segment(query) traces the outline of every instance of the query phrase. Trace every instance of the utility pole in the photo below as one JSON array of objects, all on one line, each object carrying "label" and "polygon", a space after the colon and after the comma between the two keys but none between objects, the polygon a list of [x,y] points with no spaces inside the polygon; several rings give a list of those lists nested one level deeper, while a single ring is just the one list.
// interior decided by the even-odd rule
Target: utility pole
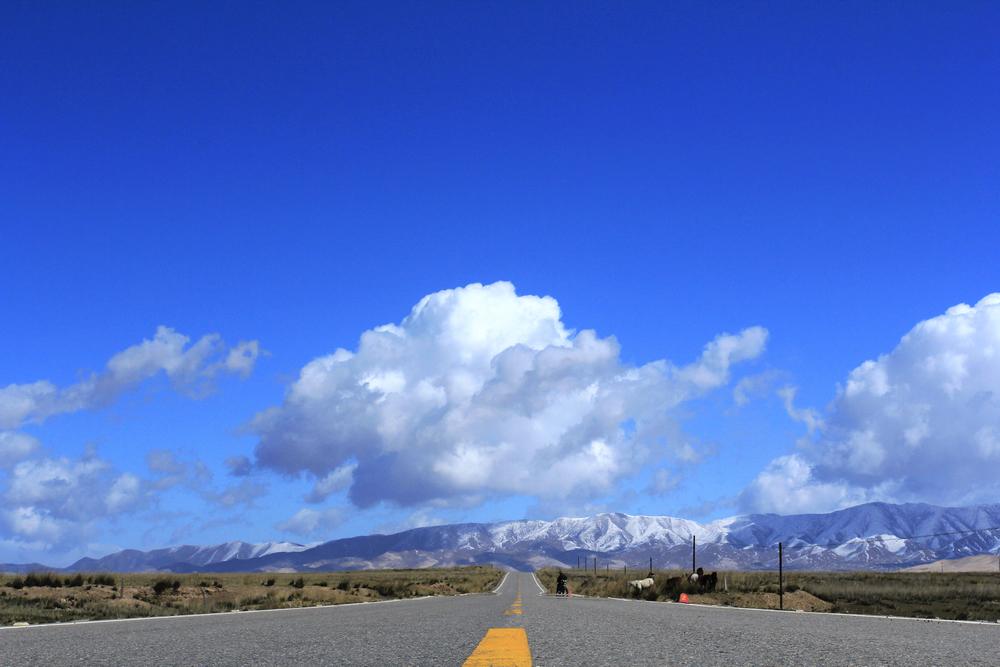
[{"label": "utility pole", "polygon": [[653,570],[653,561],[652,556],[649,560],[649,571],[652,572]]},{"label": "utility pole", "polygon": [[696,536],[692,535],[692,573],[697,572],[696,563]]},{"label": "utility pole", "polygon": [[779,541],[779,609],[783,611],[783,544]]}]

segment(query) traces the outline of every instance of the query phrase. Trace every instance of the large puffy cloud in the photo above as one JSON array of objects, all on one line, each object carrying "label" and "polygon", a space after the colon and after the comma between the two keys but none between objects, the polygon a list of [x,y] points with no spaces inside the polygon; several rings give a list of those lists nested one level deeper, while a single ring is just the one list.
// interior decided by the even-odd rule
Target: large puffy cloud
[{"label": "large puffy cloud", "polygon": [[793,407],[794,392],[786,390],[782,396],[791,415],[808,425],[816,436],[802,440],[796,453],[774,461],[742,495],[747,509],[778,510],[829,509],[863,500],[916,500],[956,504],[995,500],[1000,490],[1000,294],[991,294],[972,306],[960,303],[941,315],[916,324],[891,352],[861,364],[850,373],[822,419],[814,412]]},{"label": "large puffy cloud", "polygon": [[887,499],[886,487],[871,490],[858,487],[844,481],[825,481],[816,477],[813,465],[801,454],[789,454],[771,461],[740,494],[739,501],[742,507],[751,511],[785,513],[812,512],[823,512],[880,499]]},{"label": "large puffy cloud", "polygon": [[250,373],[261,351],[257,341],[244,341],[232,347],[227,346],[217,334],[206,335],[189,345],[190,338],[167,327],[160,326],[153,337],[120,352],[109,359],[104,370],[70,386],[61,388],[46,380],[23,384],[12,384],[0,389],[0,428],[15,429],[29,422],[41,422],[54,415],[107,405],[123,392],[162,372],[176,388],[187,393],[199,394],[207,390],[214,378],[221,373],[232,373],[245,377]]},{"label": "large puffy cloud", "polygon": [[386,500],[406,505],[430,501],[471,503],[489,495],[524,494],[546,497],[586,496],[608,492],[619,478],[635,474],[644,463],[657,457],[692,458],[688,442],[669,437],[678,431],[670,409],[728,382],[731,365],[760,355],[766,343],[767,331],[755,326],[735,335],[721,335],[707,345],[698,360],[680,368],[662,359],[636,368],[621,363],[617,341],[588,330],[575,333],[566,328],[554,298],[517,294],[512,284],[503,282],[442,291],[424,297],[401,323],[380,326],[363,333],[356,352],[339,349],[304,366],[282,404],[258,415],[251,425],[259,436],[256,454],[258,465],[291,474],[307,471],[319,480],[313,501],[345,483],[347,474],[329,474],[350,469],[350,497],[360,507]]}]

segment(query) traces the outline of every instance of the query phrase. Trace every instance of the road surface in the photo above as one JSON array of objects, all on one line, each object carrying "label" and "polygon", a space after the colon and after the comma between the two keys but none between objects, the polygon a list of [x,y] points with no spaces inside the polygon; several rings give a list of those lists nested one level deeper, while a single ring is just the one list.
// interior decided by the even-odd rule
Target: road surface
[{"label": "road surface", "polygon": [[785,665],[1000,665],[1000,625],[956,623],[788,612],[775,612],[634,601],[543,597],[530,573],[511,573],[498,593],[344,606],[0,629],[0,665],[323,665],[501,665],[547,667],[559,665]]}]

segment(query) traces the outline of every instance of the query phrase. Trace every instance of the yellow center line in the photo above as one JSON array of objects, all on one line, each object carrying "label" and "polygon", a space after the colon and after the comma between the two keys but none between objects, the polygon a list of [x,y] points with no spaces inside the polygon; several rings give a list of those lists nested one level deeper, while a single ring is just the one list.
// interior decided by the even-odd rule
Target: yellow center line
[{"label": "yellow center line", "polygon": [[505,611],[505,615],[523,615],[522,602],[522,598],[519,592],[516,596],[514,601],[509,609]]},{"label": "yellow center line", "polygon": [[525,630],[521,628],[490,628],[484,637],[467,660],[463,663],[463,667],[531,667],[531,655]]}]

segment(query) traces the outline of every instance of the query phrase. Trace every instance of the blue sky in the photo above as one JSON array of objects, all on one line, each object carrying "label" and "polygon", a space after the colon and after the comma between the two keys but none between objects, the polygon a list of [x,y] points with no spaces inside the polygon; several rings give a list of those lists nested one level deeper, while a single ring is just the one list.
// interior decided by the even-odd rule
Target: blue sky
[{"label": "blue sky", "polygon": [[[989,3],[795,4],[681,3],[289,3],[5,4],[0,9],[0,416],[1,561],[37,559],[55,564],[119,547],[266,539],[316,540],[433,522],[539,517],[607,510],[712,518],[744,511],[822,510],[871,499],[952,503],[997,501],[1000,473],[1000,386],[993,346],[1000,351],[998,243],[1000,124],[998,9]],[[566,372],[551,384],[510,381],[510,413],[455,386],[490,384],[499,353],[511,346],[529,351],[520,362],[537,371],[562,350]],[[357,353],[324,369],[330,391],[295,399],[302,368],[340,348]],[[358,348],[362,334],[388,322],[397,325],[394,356]],[[589,394],[594,402],[560,409],[557,398]],[[433,401],[420,392],[419,379],[448,393]],[[432,307],[404,322],[420,299],[433,294]],[[648,385],[623,381],[639,369]],[[507,423],[539,432],[503,433]]]}]

